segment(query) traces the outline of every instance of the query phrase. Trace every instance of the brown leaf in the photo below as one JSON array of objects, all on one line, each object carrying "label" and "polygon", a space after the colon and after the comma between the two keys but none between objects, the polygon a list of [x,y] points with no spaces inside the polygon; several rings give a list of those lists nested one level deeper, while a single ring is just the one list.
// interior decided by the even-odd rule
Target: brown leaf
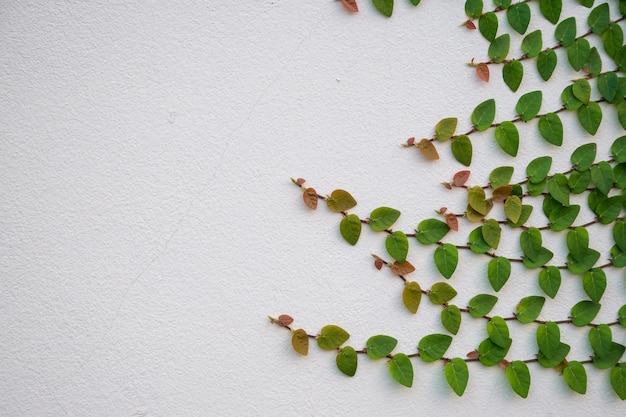
[{"label": "brown leaf", "polygon": [[296,181],[296,184],[299,186],[303,185],[305,182],[306,181],[302,178],[298,178]]},{"label": "brown leaf", "polygon": [[483,81],[485,82],[489,82],[490,74],[490,72],[487,64],[485,63],[480,63],[476,65],[476,73],[479,78]]},{"label": "brown leaf", "polygon": [[305,356],[308,354],[309,342],[309,338],[305,330],[301,329],[297,329],[297,330],[293,332],[292,339],[292,346],[295,351],[300,354]]},{"label": "brown leaf", "polygon": [[500,364],[498,364],[501,369],[506,369],[510,364],[510,362],[505,359],[503,359],[503,360],[498,363]]},{"label": "brown leaf", "polygon": [[494,201],[499,202],[505,201],[507,197],[509,197],[512,191],[512,186],[510,185],[506,185],[498,188],[493,191],[492,196]]},{"label": "brown leaf", "polygon": [[441,207],[438,212],[443,215],[444,214],[447,212],[447,207]]},{"label": "brown leaf", "polygon": [[392,266],[391,268],[391,272],[395,275],[406,275],[416,270],[414,267],[411,263],[407,261],[400,263],[396,261]]},{"label": "brown leaf", "polygon": [[456,215],[454,214],[449,214],[445,217],[447,225],[449,226],[451,230],[456,231],[454,232],[458,231],[458,220]]},{"label": "brown leaf", "polygon": [[278,324],[285,327],[289,326],[294,320],[291,316],[284,314],[283,314],[278,317]]},{"label": "brown leaf", "polygon": [[473,350],[473,351],[467,353],[466,356],[467,358],[472,359],[477,359],[479,358],[479,354],[477,350]]},{"label": "brown leaf", "polygon": [[418,147],[420,151],[425,158],[429,160],[438,160],[439,156],[437,151],[435,147],[431,141],[427,139],[421,139],[419,143]]},{"label": "brown leaf", "polygon": [[469,178],[470,174],[470,170],[463,170],[454,174],[453,179],[453,184],[458,187],[465,185],[465,184]]},{"label": "brown leaf", "polygon": [[476,26],[471,19],[465,22],[465,27],[470,30],[475,30],[476,28]]},{"label": "brown leaf", "polygon": [[313,188],[306,188],[304,191],[303,196],[303,200],[306,206],[312,210],[316,210],[318,203],[318,196],[316,190]]},{"label": "brown leaf", "polygon": [[407,139],[407,145],[409,146],[413,146],[415,142],[415,137],[410,137],[412,138]]},{"label": "brown leaf", "polygon": [[381,270],[384,264],[384,262],[380,259],[376,259],[374,263],[375,266],[377,270]]},{"label": "brown leaf", "polygon": [[356,0],[341,0],[341,1],[343,5],[348,11],[353,12],[358,12],[358,6]]}]

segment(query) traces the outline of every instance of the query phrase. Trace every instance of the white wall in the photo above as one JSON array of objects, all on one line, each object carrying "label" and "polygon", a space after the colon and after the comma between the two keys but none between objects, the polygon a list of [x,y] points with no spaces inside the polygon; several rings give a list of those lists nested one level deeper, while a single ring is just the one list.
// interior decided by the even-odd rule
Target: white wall
[{"label": "white wall", "polygon": [[[487,44],[478,32],[464,30],[463,2],[424,1],[417,9],[399,0],[391,20],[379,15],[368,0],[359,1],[361,12],[353,16],[332,0],[306,1],[265,0],[253,2],[5,1],[0,7],[0,191],[0,272],[0,414],[4,416],[114,416],[435,415],[614,415],[623,414],[624,405],[611,390],[607,372],[588,367],[589,387],[585,397],[572,393],[557,372],[531,365],[532,383],[528,400],[513,394],[501,370],[471,364],[469,388],[460,399],[445,384],[441,364],[414,363],[416,375],[412,390],[397,385],[388,374],[385,362],[363,360],[352,380],[336,371],[333,354],[313,348],[306,359],[291,352],[288,332],[269,324],[266,315],[291,314],[299,325],[313,333],[332,322],[351,332],[351,345],[361,348],[369,336],[384,333],[400,339],[397,351],[413,352],[422,335],[443,331],[438,321],[440,309],[425,302],[416,317],[406,312],[400,302],[401,282],[373,268],[369,253],[385,254],[382,235],[365,232],[357,247],[348,246],[338,234],[338,216],[321,209],[313,213],[304,208],[290,177],[304,177],[324,195],[336,188],[348,189],[360,203],[354,211],[365,218],[373,208],[386,204],[403,211],[396,228],[409,231],[443,205],[462,212],[462,192],[448,192],[438,184],[462,168],[442,145],[440,162],[427,162],[399,145],[410,136],[430,137],[434,124],[443,117],[459,116],[459,130],[469,129],[471,109],[486,98],[497,98],[499,120],[511,119],[520,93],[544,88],[544,111],[560,107],[559,92],[576,75],[567,68],[563,49],[553,82],[541,83],[530,61],[518,95],[505,88],[496,66],[489,85],[478,80],[466,61],[486,59]],[[516,165],[515,180],[522,180],[527,161],[550,152],[555,159],[553,172],[567,170],[571,151],[583,142],[599,141],[598,159],[606,159],[611,141],[622,133],[609,108],[597,137],[584,134],[570,114],[565,116],[567,138],[561,150],[544,143],[533,125],[523,129],[520,156],[513,160],[498,149],[490,133],[474,136],[473,184],[485,184],[490,170],[501,165]],[[462,267],[449,282],[457,288],[460,306],[477,293],[489,291],[483,257],[462,253]],[[535,273],[516,268],[499,301],[496,313],[508,316],[522,296],[540,293]],[[578,278],[566,275],[558,298],[547,302],[542,319],[565,319],[572,305],[585,297]],[[467,318],[447,355],[463,356],[486,336],[484,322]],[[622,271],[612,269],[599,321],[613,321],[626,291]],[[432,248],[412,245],[410,258],[418,268],[413,278],[428,286],[439,279],[431,260]],[[509,359],[533,357],[535,326],[512,326],[514,342]],[[564,327],[563,339],[572,345],[571,359],[588,357],[587,329]],[[610,228],[594,226],[593,246],[608,254]],[[546,243],[556,252],[555,261],[565,262],[564,233]],[[585,10],[567,1],[564,15],[584,16]],[[462,222],[462,232],[451,238],[463,244],[471,227]],[[537,15],[529,30],[552,27]],[[501,251],[519,256],[514,238]],[[616,340],[626,343],[623,329],[613,327]],[[517,56],[522,36],[516,36],[512,49]],[[546,46],[554,43],[546,31]]]}]

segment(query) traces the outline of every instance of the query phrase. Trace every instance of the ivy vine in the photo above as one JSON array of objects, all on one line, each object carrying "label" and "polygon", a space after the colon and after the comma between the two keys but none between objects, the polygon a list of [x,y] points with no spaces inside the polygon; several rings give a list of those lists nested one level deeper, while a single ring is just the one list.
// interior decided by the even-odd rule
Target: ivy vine
[{"label": "ivy vine", "polygon": [[[583,143],[571,153],[569,169],[553,172],[551,155],[536,157],[520,175],[512,165],[493,168],[487,183],[470,185],[471,171],[466,168],[441,181],[446,192],[465,193],[465,204],[457,209],[442,207],[435,210],[436,216],[418,221],[414,231],[393,230],[402,212],[387,206],[375,208],[365,217],[352,212],[358,201],[346,190],[338,189],[323,195],[301,178],[291,180],[302,192],[302,202],[312,211],[323,205],[339,216],[339,235],[352,247],[358,243],[364,227],[384,236],[386,254],[372,254],[375,269],[386,269],[404,285],[397,298],[411,314],[417,314],[423,299],[441,307],[440,322],[445,333],[428,334],[419,340],[413,352],[395,352],[399,340],[387,335],[373,335],[362,348],[346,345],[351,335],[338,325],[328,324],[317,333],[294,327],[291,315],[269,316],[270,322],[290,331],[292,348],[300,355],[307,355],[312,340],[321,350],[336,351],[336,366],[344,375],[355,376],[360,358],[387,360],[391,377],[406,388],[413,385],[415,357],[425,363],[442,362],[445,380],[459,397],[464,393],[470,378],[470,363],[502,367],[513,391],[525,399],[530,392],[532,364],[559,371],[566,385],[575,393],[586,394],[588,381],[587,368],[591,366],[607,373],[611,386],[619,398],[626,400],[626,362],[622,361],[626,347],[618,342],[626,327],[626,304],[613,312],[614,318],[604,323],[596,321],[609,280],[616,278],[626,263],[626,135],[611,139],[610,156],[597,156],[597,143]],[[492,9],[485,8],[483,0],[466,0],[464,9],[468,19],[461,25],[470,30],[478,29],[487,42],[487,62],[470,62],[480,80],[489,82],[491,69],[500,66],[504,83],[516,93],[524,75],[523,61],[534,59],[540,77],[548,82],[558,64],[556,49],[565,48],[568,66],[581,75],[561,92],[561,107],[543,110],[543,91],[524,92],[517,101],[514,119],[496,121],[496,101],[490,98],[475,106],[471,114],[471,129],[458,133],[458,117],[447,117],[435,123],[432,134],[419,140],[412,136],[402,145],[417,149],[426,160],[439,160],[439,147],[449,142],[453,159],[468,168],[473,164],[473,141],[478,132],[491,132],[501,151],[514,158],[518,153],[523,122],[535,120],[539,134],[550,146],[560,147],[566,139],[561,112],[575,112],[581,130],[594,137],[604,118],[613,117],[626,131],[626,47],[621,23],[626,17],[626,1],[596,3],[592,0],[577,0],[564,5],[562,0],[539,0],[539,12],[554,28],[552,46],[539,29],[526,34],[531,18],[530,0],[516,1],[494,0]],[[463,302],[456,302],[457,292],[449,282],[458,270],[461,250],[487,262],[486,273],[484,277],[495,294],[480,293]],[[535,272],[541,293],[520,298],[509,316],[490,315],[516,264]],[[564,273],[577,278],[587,299],[572,301],[568,316],[543,318],[542,311],[547,299],[557,298]],[[464,320],[482,320],[485,324],[485,338],[464,357],[447,357],[446,353]],[[408,258],[410,244],[432,248],[432,261],[443,279],[427,287],[409,276],[416,270]],[[510,321],[535,327],[536,354],[529,358],[506,359],[513,341],[509,329]],[[570,345],[560,337],[564,325],[587,329],[589,357],[570,357]],[[587,31],[578,35],[575,17],[562,18],[564,8],[579,6],[588,8]],[[593,247],[593,228],[610,228],[613,242],[606,254]],[[504,230],[517,235],[517,249],[513,254],[499,249]],[[374,7],[385,16],[392,16],[394,0],[372,0]],[[522,36],[520,55],[509,59],[511,36]],[[467,227],[467,244],[458,244],[446,237]],[[553,262],[554,249],[567,248],[566,262]],[[559,248],[544,245],[547,234],[563,239]],[[359,12],[356,0],[340,0],[348,12]],[[498,34],[501,19],[506,19],[513,32]],[[596,36],[604,50],[592,47],[588,38]],[[530,216],[540,206],[543,216]],[[577,201],[586,200],[586,206],[573,203]],[[416,7],[421,1],[410,0]],[[611,68],[603,72],[603,64]]]}]

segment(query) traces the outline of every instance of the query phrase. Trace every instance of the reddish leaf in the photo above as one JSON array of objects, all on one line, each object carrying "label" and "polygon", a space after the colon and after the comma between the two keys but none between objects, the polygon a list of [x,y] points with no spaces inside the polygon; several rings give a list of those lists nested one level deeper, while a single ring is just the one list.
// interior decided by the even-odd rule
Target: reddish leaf
[{"label": "reddish leaf", "polygon": [[343,5],[348,11],[353,12],[358,12],[358,6],[356,2],[356,0],[341,0],[341,1]]},{"label": "reddish leaf", "polygon": [[412,137],[407,140],[407,145],[409,146],[413,146],[415,142],[415,137]]},{"label": "reddish leaf", "polygon": [[384,264],[384,262],[380,259],[376,259],[374,263],[374,264],[377,269],[377,270],[381,270]]},{"label": "reddish leaf", "polygon": [[488,65],[484,63],[478,63],[476,67],[476,73],[479,78],[483,81],[485,82],[489,82],[490,73],[489,70]]},{"label": "reddish leaf", "polygon": [[454,174],[453,181],[454,185],[460,187],[464,185],[467,181],[468,180],[470,175],[470,171],[468,170],[463,170]]},{"label": "reddish leaf", "polygon": [[448,214],[447,216],[446,214],[446,222],[450,229],[454,231],[458,231],[458,220],[456,215],[452,214]]},{"label": "reddish leaf", "polygon": [[410,262],[406,261],[401,263],[395,261],[393,265],[392,264],[391,270],[394,275],[406,275],[416,270],[415,269],[414,267]]},{"label": "reddish leaf", "polygon": [[278,324],[285,327],[289,326],[294,320],[291,316],[284,314],[283,314],[278,317]]},{"label": "reddish leaf", "polygon": [[447,212],[447,207],[442,207],[439,209],[439,213],[443,215],[444,214]]},{"label": "reddish leaf", "polygon": [[318,203],[318,196],[316,190],[312,188],[306,188],[304,191],[303,196],[303,200],[306,206],[313,210],[316,210]]},{"label": "reddish leaf", "polygon": [[512,186],[510,185],[504,185],[494,190],[492,196],[494,201],[498,202],[502,202],[507,199],[510,195],[512,191]]},{"label": "reddish leaf", "polygon": [[470,30],[474,30],[476,29],[476,25],[474,24],[472,20],[467,20],[465,23],[465,27]]},{"label": "reddish leaf", "polygon": [[425,158],[429,160],[438,160],[439,156],[437,151],[435,147],[431,141],[427,139],[422,139],[419,143],[418,147],[420,151]]},{"label": "reddish leaf", "polygon": [[498,364],[501,369],[506,369],[510,364],[510,362],[505,359],[503,359],[503,360],[498,363],[500,364]]},{"label": "reddish leaf", "polygon": [[466,356],[468,359],[472,359],[474,360],[479,358],[479,354],[477,350],[473,350],[475,351],[468,352],[466,355]]},{"label": "reddish leaf", "polygon": [[305,182],[306,181],[302,178],[298,178],[296,181],[296,185],[300,186],[304,184]]}]

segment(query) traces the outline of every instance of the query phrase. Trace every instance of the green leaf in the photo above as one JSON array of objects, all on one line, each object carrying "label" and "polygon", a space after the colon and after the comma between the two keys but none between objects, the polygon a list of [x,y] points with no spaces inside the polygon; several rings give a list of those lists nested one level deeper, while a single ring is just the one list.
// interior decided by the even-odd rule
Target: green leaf
[{"label": "green leaf", "polygon": [[452,141],[451,146],[451,150],[454,157],[458,162],[468,167],[471,163],[473,150],[472,145],[470,138],[466,135],[459,135]]},{"label": "green leaf", "polygon": [[626,305],[623,305],[618,311],[618,321],[621,327],[626,328]]},{"label": "green leaf", "polygon": [[465,12],[467,16],[473,19],[478,18],[482,14],[483,6],[483,1],[481,0],[466,0],[465,5]]},{"label": "green leaf", "polygon": [[460,327],[462,317],[460,310],[457,306],[453,305],[449,305],[442,310],[441,316],[441,320],[442,324],[446,330],[455,335],[457,334]]},{"label": "green leaf", "polygon": [[613,101],[615,97],[617,92],[618,82],[618,77],[616,73],[612,72],[608,72],[597,77],[597,88],[600,93],[609,103]]},{"label": "green leaf", "polygon": [[510,34],[503,34],[492,41],[488,49],[488,55],[492,61],[496,63],[500,63],[505,60],[508,54],[510,46]]},{"label": "green leaf", "polygon": [[576,22],[574,17],[570,17],[565,19],[558,24],[555,31],[555,37],[558,42],[564,47],[569,47],[574,41],[576,37]]},{"label": "green leaf", "polygon": [[626,101],[621,101],[617,106],[617,110],[618,120],[622,128],[626,130]]},{"label": "green leaf", "polygon": [[608,28],[601,35],[602,40],[605,51],[611,58],[615,58],[617,53],[623,44],[624,40],[623,31],[619,24],[615,23],[611,23]]},{"label": "green leaf", "polygon": [[487,322],[487,330],[489,338],[494,344],[503,348],[507,348],[510,346],[511,342],[509,330],[505,320],[502,317],[496,316]]},{"label": "green leaf", "polygon": [[418,345],[419,357],[425,362],[433,362],[441,359],[449,347],[452,341],[452,337],[444,334],[432,334],[426,336],[421,339]]},{"label": "green leaf", "polygon": [[571,45],[567,47],[567,52],[568,60],[572,68],[576,71],[580,71],[588,60],[591,48],[588,40],[584,38],[580,38],[576,40]]},{"label": "green leaf", "polygon": [[352,196],[345,190],[334,190],[329,197],[326,198],[326,202],[329,209],[334,212],[343,212],[352,208],[356,206],[356,202]]},{"label": "green leaf", "polygon": [[611,189],[613,185],[613,170],[610,164],[606,161],[602,161],[595,165],[590,168],[591,178],[592,181],[596,186],[599,192],[606,195]]},{"label": "green leaf", "polygon": [[438,141],[445,141],[450,139],[454,134],[456,130],[458,119],[456,118],[443,118],[435,127],[435,135]]},{"label": "green leaf", "polygon": [[508,222],[509,227],[513,228],[520,227],[525,224],[528,220],[532,212],[533,208],[533,206],[529,205],[522,205],[522,211],[518,221],[514,223],[510,220]]},{"label": "green leaf", "polygon": [[456,296],[457,294],[456,290],[448,284],[444,282],[439,282],[432,285],[429,295],[430,300],[434,304],[445,304]]},{"label": "green leaf", "polygon": [[482,317],[486,315],[492,310],[496,303],[498,299],[498,297],[488,294],[478,294],[471,299],[468,306],[470,315],[475,318]]},{"label": "green leaf", "polygon": [[547,142],[552,144],[556,146],[561,146],[563,141],[563,125],[559,116],[555,113],[549,112],[539,119],[538,126],[541,135]]},{"label": "green leaf", "polygon": [[377,335],[369,338],[366,343],[366,351],[368,356],[372,359],[378,359],[383,358],[389,355],[397,345],[397,339],[390,336],[382,335]]},{"label": "green leaf", "polygon": [[411,387],[413,382],[414,374],[413,367],[409,357],[403,353],[397,353],[392,358],[389,363],[389,369],[392,376],[397,382],[406,387]]},{"label": "green leaf", "polygon": [[540,0],[540,10],[542,14],[547,20],[553,24],[556,24],[559,20],[562,8],[562,0]]},{"label": "green leaf", "polygon": [[501,228],[497,221],[493,219],[488,219],[483,225],[482,232],[483,238],[488,245],[493,249],[497,249],[500,240],[501,232]]},{"label": "green leaf", "polygon": [[537,356],[538,362],[542,367],[547,368],[553,368],[561,364],[562,364],[570,350],[570,346],[564,343],[560,343],[559,346],[554,354],[551,358],[547,358],[541,351]]},{"label": "green leaf", "polygon": [[611,257],[611,264],[617,268],[621,268],[626,267],[626,252],[622,250],[616,245],[614,245],[611,249],[610,253]]},{"label": "green leaf", "polygon": [[434,252],[434,261],[437,268],[440,273],[447,279],[449,279],[455,271],[458,264],[458,249],[453,245],[448,243],[444,243],[443,245],[437,247]]},{"label": "green leaf", "polygon": [[542,92],[538,90],[527,93],[521,96],[516,105],[516,111],[520,116],[522,120],[526,122],[531,120],[535,118],[539,112],[541,107],[542,99]]},{"label": "green leaf", "polygon": [[510,222],[517,223],[522,215],[523,210],[522,201],[518,196],[512,195],[506,199],[504,206],[504,211],[507,218]]},{"label": "green leaf", "polygon": [[587,229],[583,227],[579,227],[568,231],[566,240],[569,253],[572,257],[577,259],[585,256],[588,248],[589,242],[589,235]]},{"label": "green leaf", "polygon": [[491,339],[487,338],[481,342],[477,349],[479,356],[479,360],[483,365],[488,366],[492,366],[500,363],[505,357],[508,352],[510,345],[505,348],[501,347],[494,343]]},{"label": "green leaf", "polygon": [[587,21],[588,25],[592,32],[599,35],[603,33],[609,26],[610,22],[610,18],[609,7],[608,3],[603,3],[593,9],[590,13]]},{"label": "green leaf", "polygon": [[292,337],[292,346],[295,351],[301,355],[305,356],[308,354],[309,342],[309,337],[304,329],[298,329],[293,332]]},{"label": "green leaf", "polygon": [[549,219],[550,223],[549,224],[550,229],[554,231],[560,231],[564,230],[572,225],[580,211],[580,205],[572,205],[568,207],[564,206],[555,210],[550,214]]},{"label": "green leaf", "polygon": [[480,226],[471,231],[469,237],[470,249],[471,251],[478,254],[484,254],[492,248],[484,241],[482,233],[482,226]]},{"label": "green leaf", "polygon": [[514,92],[518,90],[522,80],[524,72],[523,66],[519,60],[514,59],[504,64],[502,71],[503,80],[508,87]]},{"label": "green leaf", "polygon": [[568,181],[568,185],[570,188],[572,194],[580,194],[587,190],[588,187],[591,182],[591,175],[589,170],[583,171],[582,172],[574,170],[570,175]]},{"label": "green leaf", "polygon": [[561,283],[561,275],[560,271],[557,267],[553,266],[549,266],[541,270],[539,274],[539,286],[549,297],[554,299],[560,287]]},{"label": "green leaf", "polygon": [[620,163],[615,165],[613,170],[614,178],[614,185],[617,189],[624,190],[626,189],[626,163]]},{"label": "green leaf", "polygon": [[606,369],[613,368],[619,361],[623,355],[626,350],[626,347],[616,342],[612,342],[609,352],[604,356],[601,357],[597,356],[593,356],[593,363],[596,368],[601,369]]},{"label": "green leaf", "polygon": [[587,300],[583,300],[574,305],[571,310],[570,316],[574,325],[580,327],[588,325],[596,316],[601,308],[601,304],[591,301]]},{"label": "green leaf", "polygon": [[558,325],[553,322],[547,322],[544,324],[540,324],[537,329],[536,333],[537,343],[540,352],[543,354],[546,359],[553,359],[557,353],[558,350],[561,343],[560,338],[560,329]]},{"label": "green leaf", "polygon": [[422,0],[410,0],[411,2],[414,6],[418,6],[421,1]]},{"label": "green leaf", "polygon": [[503,166],[494,169],[489,175],[490,185],[492,189],[496,189],[509,184],[514,170],[513,166]]},{"label": "green leaf", "polygon": [[614,223],[612,234],[615,244],[623,251],[626,251],[626,223],[624,220],[620,220]]},{"label": "green leaf", "polygon": [[626,136],[621,136],[615,140],[611,146],[611,152],[616,163],[621,163],[626,162]]},{"label": "green leaf", "polygon": [[575,168],[579,171],[585,171],[589,169],[593,163],[595,159],[596,155],[596,148],[597,148],[595,143],[590,143],[579,146],[572,154],[571,157],[571,161]]},{"label": "green leaf", "polygon": [[612,369],[610,375],[610,382],[612,387],[621,400],[626,400],[626,362],[621,363]]},{"label": "green leaf", "polygon": [[601,108],[599,104],[595,102],[591,102],[587,105],[582,105],[578,110],[578,119],[582,127],[591,135],[595,135],[600,124],[602,119],[602,112]]},{"label": "green leaf", "polygon": [[520,34],[524,34],[526,31],[530,21],[531,13],[530,9],[527,3],[520,2],[513,5],[507,9],[507,19],[509,23],[514,30]]},{"label": "green leaf", "polygon": [[589,341],[595,356],[599,357],[603,357],[608,356],[610,352],[612,347],[612,332],[609,326],[605,324],[601,324],[596,327],[591,328],[588,335]]},{"label": "green leaf", "polygon": [[422,293],[421,288],[417,282],[410,282],[405,285],[402,297],[404,306],[412,313],[415,314],[417,311],[421,301]]},{"label": "green leaf", "polygon": [[494,121],[496,108],[494,99],[488,99],[477,106],[474,110],[471,117],[472,123],[477,130],[483,131],[489,128]]},{"label": "green leaf", "polygon": [[523,265],[527,268],[531,269],[541,267],[551,260],[553,256],[553,254],[549,249],[545,248],[541,248],[541,249],[535,261],[532,261],[526,257],[523,257],[522,262],[523,260]]},{"label": "green leaf", "polygon": [[372,0],[373,3],[375,7],[379,12],[388,17],[390,17],[391,16],[393,12],[394,0]]},{"label": "green leaf", "polygon": [[409,245],[407,237],[404,232],[400,231],[395,231],[388,235],[385,242],[386,248],[390,256],[400,263],[405,262],[408,252]]},{"label": "green leaf", "polygon": [[401,213],[397,210],[392,208],[386,207],[379,207],[372,211],[369,217],[369,222],[370,228],[374,231],[383,231],[389,229],[396,221],[399,217]]},{"label": "green leaf", "polygon": [[484,38],[491,42],[495,39],[497,33],[498,27],[498,21],[497,17],[495,13],[490,11],[480,16],[478,26],[480,32]]},{"label": "green leaf", "polygon": [[537,61],[536,63],[538,72],[544,81],[548,81],[553,73],[556,67],[557,61],[557,55],[555,51],[549,48],[548,50],[540,52],[537,57]]},{"label": "green leaf", "polygon": [[349,244],[354,245],[356,244],[360,236],[362,226],[360,219],[356,214],[350,214],[342,218],[340,225],[340,231],[341,235]]},{"label": "green leaf", "polygon": [[576,361],[569,361],[568,364],[563,371],[563,376],[569,388],[578,393],[582,394],[586,394],[587,382],[587,376],[586,371],[584,367],[580,362]]},{"label": "green leaf", "polygon": [[516,126],[512,122],[508,121],[504,121],[496,127],[495,132],[495,137],[498,144],[502,150],[511,156],[515,157],[517,154],[519,146],[519,133]]},{"label": "green leaf", "polygon": [[468,189],[468,202],[471,208],[477,212],[482,215],[486,215],[489,211],[491,207],[489,203],[486,199],[485,193],[481,186],[473,186]]},{"label": "green leaf", "polygon": [[336,364],[339,370],[346,375],[351,377],[355,375],[357,368],[358,360],[356,351],[351,346],[346,346],[339,351],[336,357]]},{"label": "green leaf", "polygon": [[467,364],[462,358],[454,358],[446,363],[444,370],[446,379],[449,385],[458,396],[462,396],[468,383],[469,377],[469,373]]},{"label": "green leaf", "polygon": [[541,52],[543,44],[542,41],[542,35],[541,30],[535,30],[524,37],[521,47],[523,52],[528,58],[532,58],[537,56]]},{"label": "green leaf", "polygon": [[516,307],[516,316],[518,321],[522,323],[529,323],[534,321],[539,315],[542,309],[546,299],[542,296],[529,296],[521,299],[521,300]]},{"label": "green leaf", "polygon": [[580,4],[588,8],[591,8],[593,5],[595,0],[578,0]]},{"label": "green leaf", "polygon": [[602,59],[598,50],[596,47],[592,47],[587,61],[586,66],[589,72],[589,76],[594,77],[598,76],[602,70]]},{"label": "green leaf", "polygon": [[543,211],[547,218],[548,217],[549,217],[552,212],[559,208],[563,207],[563,205],[557,201],[551,196],[549,194],[544,196],[543,204],[542,205]]},{"label": "green leaf", "polygon": [[623,201],[623,196],[612,196],[600,202],[596,208],[595,213],[597,214],[599,223],[602,224],[610,224],[614,222],[618,217],[621,214]]},{"label": "green leaf", "polygon": [[350,338],[349,334],[344,330],[338,326],[334,325],[325,325],[322,329],[317,339],[318,346],[322,349],[327,350],[334,350],[338,348]]},{"label": "green leaf", "polygon": [[504,9],[508,8],[511,4],[512,0],[494,0],[494,6],[496,7],[500,7],[503,9]]},{"label": "green leaf", "polygon": [[536,184],[541,182],[545,180],[549,171],[551,167],[552,162],[552,158],[549,156],[543,156],[535,159],[531,161],[528,165],[526,169],[526,173],[530,182]]},{"label": "green leaf", "polygon": [[572,86],[572,92],[575,97],[584,104],[588,104],[590,101],[591,90],[591,86],[589,82],[585,79],[578,79]]},{"label": "green leaf", "polygon": [[600,253],[592,248],[586,248],[584,253],[576,257],[571,256],[571,254],[568,254],[567,259],[567,267],[569,271],[573,274],[582,274],[592,268],[600,257]]},{"label": "green leaf", "polygon": [[563,91],[561,95],[561,99],[564,105],[567,110],[577,110],[581,107],[583,103],[574,96],[573,89],[573,85],[568,85]]},{"label": "green leaf", "polygon": [[520,246],[525,257],[526,257],[531,261],[536,261],[541,251],[542,247],[542,238],[541,231],[535,227],[531,227],[526,230],[522,231],[520,235]]},{"label": "green leaf", "polygon": [[569,195],[570,191],[567,177],[561,173],[557,173],[549,179],[547,183],[549,192],[553,199],[565,206],[569,206]]},{"label": "green leaf", "polygon": [[438,242],[449,232],[450,228],[446,223],[434,218],[430,218],[422,221],[419,223],[416,232],[416,237],[419,242],[426,245],[433,244]]},{"label": "green leaf", "polygon": [[511,263],[507,258],[503,257],[498,257],[491,259],[488,265],[488,278],[491,285],[494,291],[498,292],[504,285],[508,280],[510,276],[511,270]]},{"label": "green leaf", "polygon": [[517,360],[510,363],[510,364],[506,369],[506,377],[514,391],[522,398],[527,398],[531,380],[528,366],[523,361]]}]

